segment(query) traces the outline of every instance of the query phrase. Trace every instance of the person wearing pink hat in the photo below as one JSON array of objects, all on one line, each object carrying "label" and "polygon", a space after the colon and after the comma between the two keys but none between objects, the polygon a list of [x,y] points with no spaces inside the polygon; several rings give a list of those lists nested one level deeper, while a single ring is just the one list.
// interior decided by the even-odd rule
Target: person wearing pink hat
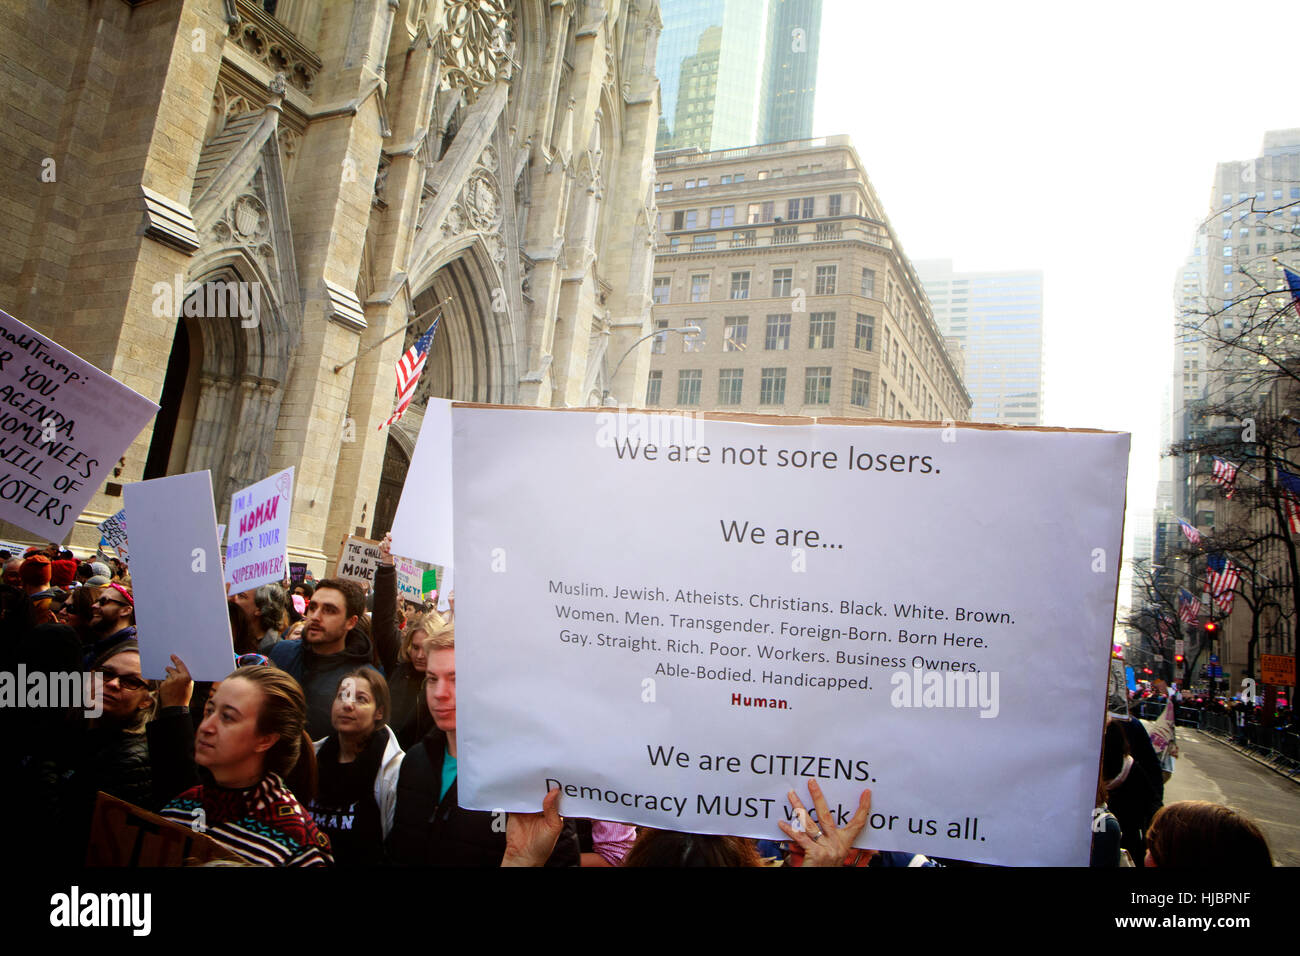
[{"label": "person wearing pink hat", "polygon": [[134,600],[130,588],[116,582],[109,582],[101,590],[91,613],[91,627],[97,637],[95,641],[87,650],[85,661],[88,668],[92,661],[103,656],[105,652],[122,642],[136,638],[136,629],[134,621]]}]

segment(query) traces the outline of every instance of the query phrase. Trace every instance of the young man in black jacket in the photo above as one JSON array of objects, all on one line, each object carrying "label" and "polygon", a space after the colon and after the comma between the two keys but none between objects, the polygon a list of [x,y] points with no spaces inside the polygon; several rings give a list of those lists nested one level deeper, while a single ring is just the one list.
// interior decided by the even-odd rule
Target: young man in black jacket
[{"label": "young man in black jacket", "polygon": [[[368,664],[378,665],[391,674],[396,658],[395,611],[391,606],[382,613],[377,602],[373,642],[358,626],[364,607],[364,596],[356,584],[349,580],[325,579],[317,585],[305,615],[306,624],[302,639],[276,642],[270,649],[269,656],[274,663],[297,679],[304,691],[308,706],[307,730],[313,741],[331,735],[330,712],[341,678],[352,669]],[[396,602],[394,578],[388,584],[388,589],[394,590],[392,605]],[[389,568],[384,578],[395,574],[395,569]]]},{"label": "young man in black jacket", "polygon": [[[394,825],[387,840],[389,860],[399,865],[448,866],[500,866],[506,850],[506,813],[465,810],[458,806],[454,634],[454,628],[450,626],[427,639],[429,651],[426,669],[426,701],[436,725],[424,739],[407,752],[402,764],[398,782]],[[567,821],[546,866],[579,866],[581,856],[573,821]]]}]

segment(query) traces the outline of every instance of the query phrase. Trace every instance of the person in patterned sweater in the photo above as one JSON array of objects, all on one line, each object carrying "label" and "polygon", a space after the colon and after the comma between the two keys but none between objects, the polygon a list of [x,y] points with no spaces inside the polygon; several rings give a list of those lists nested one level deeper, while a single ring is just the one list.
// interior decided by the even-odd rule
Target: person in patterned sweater
[{"label": "person in patterned sweater", "polygon": [[332,865],[333,859],[329,842],[281,779],[300,759],[314,762],[314,750],[305,734],[306,702],[299,684],[285,672],[270,666],[241,667],[222,681],[208,703],[195,740],[195,763],[208,769],[216,783],[194,786],[168,803],[161,812],[164,817],[202,832],[239,856],[255,864],[277,866]]}]

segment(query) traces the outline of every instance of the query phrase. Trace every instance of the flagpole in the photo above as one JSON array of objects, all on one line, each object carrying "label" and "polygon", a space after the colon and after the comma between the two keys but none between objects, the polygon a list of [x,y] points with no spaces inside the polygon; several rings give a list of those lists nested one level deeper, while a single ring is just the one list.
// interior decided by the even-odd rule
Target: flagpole
[{"label": "flagpole", "polygon": [[449,297],[441,302],[417,316],[407,323],[402,328],[391,333],[370,347],[361,351],[352,359],[335,366],[333,370],[336,375],[343,368],[355,362],[393,337],[403,333],[413,325],[422,321],[435,311],[441,310],[445,305],[453,301],[453,297]]}]

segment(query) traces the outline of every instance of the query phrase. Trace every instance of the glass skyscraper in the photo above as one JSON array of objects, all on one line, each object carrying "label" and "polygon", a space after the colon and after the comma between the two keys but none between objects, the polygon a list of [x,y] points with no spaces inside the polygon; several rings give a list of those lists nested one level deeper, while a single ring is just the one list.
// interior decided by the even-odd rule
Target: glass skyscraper
[{"label": "glass skyscraper", "polygon": [[965,384],[972,398],[971,420],[1014,425],[1042,425],[1043,377],[1043,275],[1041,271],[988,272],[954,272],[951,260],[917,261],[914,266],[932,303],[934,319],[946,336],[956,340],[963,355]]},{"label": "glass skyscraper", "polygon": [[661,0],[660,9],[664,27],[658,47],[657,68],[661,91],[661,111],[656,150],[696,147],[711,150],[810,137],[816,72],[821,0]]}]

